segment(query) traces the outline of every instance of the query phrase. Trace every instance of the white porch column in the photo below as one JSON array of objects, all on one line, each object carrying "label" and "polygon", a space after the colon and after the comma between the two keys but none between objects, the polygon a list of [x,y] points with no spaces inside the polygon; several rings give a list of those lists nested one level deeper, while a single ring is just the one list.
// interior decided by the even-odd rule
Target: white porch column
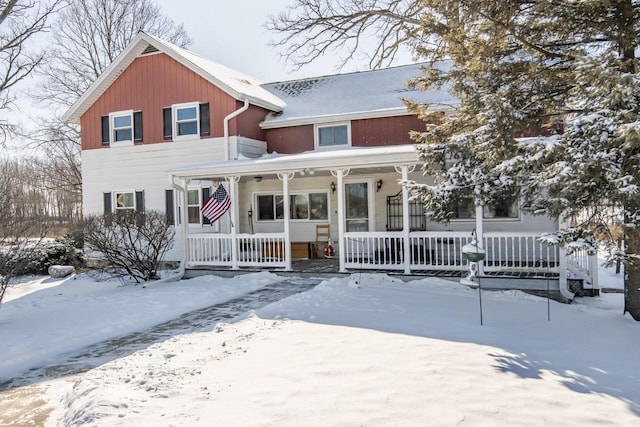
[{"label": "white porch column", "polygon": [[[476,203],[476,238],[478,247],[484,249],[483,223],[483,206]],[[478,276],[483,275],[484,271],[483,272],[484,261],[480,261],[478,264]]]},{"label": "white porch column", "polygon": [[[179,219],[183,236],[182,236],[185,265],[184,266],[186,269],[186,266],[190,261],[188,241],[189,226],[188,221],[188,187],[190,180],[181,179],[181,185],[183,189],[182,194],[182,200]],[[178,200],[177,196],[175,200]]]},{"label": "white porch column", "polygon": [[237,238],[239,222],[239,207],[238,188],[239,176],[231,176],[226,178],[229,183],[229,195],[231,202],[232,200],[231,207],[230,217],[231,235],[232,269],[237,270],[239,269],[238,262],[238,245]]},{"label": "white porch column", "polygon": [[283,198],[284,220],[285,248],[284,247],[285,261],[285,271],[292,271],[291,247],[290,226],[290,209],[289,186],[289,182],[293,177],[295,173],[278,173],[277,175],[283,184]]},{"label": "white porch column", "polygon": [[407,184],[409,172],[415,171],[415,166],[412,166],[410,171],[408,166],[403,166],[399,168],[395,166],[396,172],[403,174],[402,175],[402,192],[403,214],[403,241],[404,263],[404,274],[410,274],[411,270],[411,253],[410,230],[409,194]]},{"label": "white porch column", "polygon": [[346,272],[345,262],[346,264],[346,242],[344,237],[345,229],[345,215],[344,192],[344,183],[343,178],[349,174],[350,170],[337,169],[339,170],[332,170],[331,173],[337,180],[338,197],[338,232],[339,252],[338,250],[339,258],[339,272]]}]

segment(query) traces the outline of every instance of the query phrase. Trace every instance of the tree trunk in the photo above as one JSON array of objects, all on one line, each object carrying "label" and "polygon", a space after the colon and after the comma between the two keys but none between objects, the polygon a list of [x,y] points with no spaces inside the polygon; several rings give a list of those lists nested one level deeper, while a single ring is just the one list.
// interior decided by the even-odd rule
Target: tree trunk
[{"label": "tree trunk", "polygon": [[[624,313],[629,313],[636,321],[640,321],[640,262],[625,262],[624,285]],[[626,252],[630,254],[636,254],[640,253],[640,230],[631,227],[627,229],[625,237],[626,248]]]}]

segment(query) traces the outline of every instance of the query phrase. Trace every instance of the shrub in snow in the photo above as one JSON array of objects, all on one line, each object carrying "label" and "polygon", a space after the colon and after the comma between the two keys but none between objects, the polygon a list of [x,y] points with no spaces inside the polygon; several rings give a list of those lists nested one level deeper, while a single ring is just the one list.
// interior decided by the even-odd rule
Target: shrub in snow
[{"label": "shrub in snow", "polygon": [[53,241],[42,241],[6,249],[0,256],[1,260],[0,265],[14,276],[32,274],[48,274],[48,269],[53,265],[68,265],[76,267],[80,267],[84,265],[84,260],[82,251],[75,247],[73,241],[65,238],[61,238]]},{"label": "shrub in snow", "polygon": [[158,279],[159,266],[165,255],[173,246],[175,232],[172,226],[168,225],[164,214],[158,211],[151,210],[144,213],[130,212],[120,212],[114,215],[90,215],[85,218],[84,229],[84,239],[86,248],[95,252],[109,264],[105,269],[110,275],[122,277],[129,276],[138,283],[145,281]]}]

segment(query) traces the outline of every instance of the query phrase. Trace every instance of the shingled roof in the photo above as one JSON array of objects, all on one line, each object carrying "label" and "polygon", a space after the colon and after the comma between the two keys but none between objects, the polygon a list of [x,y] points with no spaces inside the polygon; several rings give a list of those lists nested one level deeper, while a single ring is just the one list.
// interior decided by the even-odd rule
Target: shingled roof
[{"label": "shingled roof", "polygon": [[[418,91],[408,88],[407,82],[422,73],[427,64],[414,64],[384,69],[324,76],[264,84],[261,86],[286,103],[286,108],[280,113],[272,114],[260,125],[265,129],[271,128],[358,118],[379,117],[408,114],[403,98],[429,104],[430,109],[446,111],[458,101],[447,92],[446,88]],[[439,64],[443,69],[447,68],[447,63]]]}]

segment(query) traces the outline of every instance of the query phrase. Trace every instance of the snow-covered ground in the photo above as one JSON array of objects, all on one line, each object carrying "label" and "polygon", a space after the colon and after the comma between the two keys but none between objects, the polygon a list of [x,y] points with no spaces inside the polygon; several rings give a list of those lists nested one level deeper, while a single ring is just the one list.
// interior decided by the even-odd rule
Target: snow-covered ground
[{"label": "snow-covered ground", "polygon": [[[640,325],[622,314],[623,294],[606,294],[597,298],[581,298],[569,306],[518,292],[482,292],[484,325],[479,322],[478,291],[444,279],[428,278],[406,283],[384,275],[355,274],[349,277],[328,279],[314,289],[279,301],[228,323],[212,325],[208,330],[175,336],[81,374],[39,382],[22,391],[0,392],[5,414],[19,401],[23,411],[41,411],[40,421],[49,425],[276,425],[280,426],[333,425],[638,425],[640,421],[640,372],[636,366],[640,347]],[[62,351],[155,324],[189,310],[223,301],[282,279],[267,272],[229,279],[204,277],[178,283],[124,287],[115,282],[94,282],[87,277],[60,281],[37,279],[12,287],[0,311],[0,378],[18,375],[27,367],[50,363]],[[0,423],[21,418],[0,415]]]}]

